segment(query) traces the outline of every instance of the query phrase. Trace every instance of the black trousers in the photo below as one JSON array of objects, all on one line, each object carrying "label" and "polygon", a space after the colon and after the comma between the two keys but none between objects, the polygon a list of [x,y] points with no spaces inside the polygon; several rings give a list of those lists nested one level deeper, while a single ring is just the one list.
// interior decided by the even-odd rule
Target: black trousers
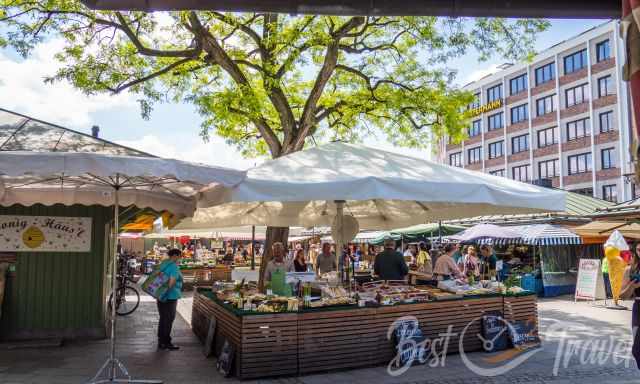
[{"label": "black trousers", "polygon": [[163,345],[171,344],[171,334],[172,326],[176,316],[177,300],[166,300],[165,302],[157,301],[157,306],[159,314],[159,320],[157,336],[158,336],[158,344]]},{"label": "black trousers", "polygon": [[632,323],[633,339],[632,354],[639,368],[640,368],[640,328],[639,330],[640,322],[640,301],[637,299],[635,299],[633,304],[632,311]]}]

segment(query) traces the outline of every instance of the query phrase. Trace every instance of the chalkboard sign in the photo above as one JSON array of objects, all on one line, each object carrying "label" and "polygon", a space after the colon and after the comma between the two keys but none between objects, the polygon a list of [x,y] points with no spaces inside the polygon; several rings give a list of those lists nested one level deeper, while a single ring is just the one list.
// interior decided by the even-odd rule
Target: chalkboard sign
[{"label": "chalkboard sign", "polygon": [[539,338],[535,332],[535,321],[516,321],[510,324],[509,329],[509,333],[512,343],[514,347],[529,347],[533,345],[537,345],[541,342]]},{"label": "chalkboard sign", "polygon": [[209,323],[208,332],[204,343],[204,347],[203,352],[206,357],[210,357],[213,353],[213,350],[215,335],[217,324],[216,317],[209,318]]},{"label": "chalkboard sign", "polygon": [[426,338],[420,328],[417,319],[408,319],[395,323],[394,337],[394,341],[396,345],[396,351],[398,359],[395,363],[399,366],[403,366],[407,364],[412,364],[418,362],[425,363],[430,351],[425,342]]},{"label": "chalkboard sign", "polygon": [[509,347],[509,330],[508,324],[504,319],[501,311],[489,311],[482,316],[482,338],[484,351],[489,352],[494,352],[504,350]]},{"label": "chalkboard sign", "polygon": [[233,362],[235,355],[235,347],[225,339],[221,352],[217,359],[216,368],[224,377],[228,377],[231,375]]}]

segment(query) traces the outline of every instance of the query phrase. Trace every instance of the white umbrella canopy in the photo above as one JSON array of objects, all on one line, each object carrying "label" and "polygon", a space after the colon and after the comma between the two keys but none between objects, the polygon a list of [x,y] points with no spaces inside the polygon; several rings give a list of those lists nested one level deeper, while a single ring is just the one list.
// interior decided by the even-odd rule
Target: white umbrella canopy
[{"label": "white umbrella canopy", "polygon": [[337,212],[335,201],[344,201],[345,214],[354,216],[358,221],[361,229],[386,230],[428,222],[489,214],[509,214],[565,210],[565,195],[563,191],[548,189],[503,178],[435,163],[426,160],[363,146],[335,142],[274,159],[247,171],[246,179],[231,189],[210,188],[198,194],[198,207],[193,220],[198,223],[215,222],[218,226],[255,224],[277,226],[310,226],[331,225]]},{"label": "white umbrella canopy", "polygon": [[195,208],[194,196],[200,188],[213,184],[223,187],[230,187],[240,182],[244,177],[244,172],[230,169],[194,164],[176,160],[148,157],[122,156],[94,153],[33,152],[14,151],[2,151],[0,157],[0,205],[7,206],[18,204],[29,206],[35,204],[51,205],[59,203],[67,205],[75,204],[113,206],[115,189],[118,189],[119,205],[124,206],[134,205],[143,208],[151,208],[159,211],[167,210],[177,215],[190,216]]},{"label": "white umbrella canopy", "polygon": [[[111,272],[112,297],[116,298],[117,240],[119,206],[134,204],[140,208],[152,208],[156,210],[168,210],[175,214],[190,215],[195,208],[195,195],[199,189],[212,184],[222,187],[230,187],[240,182],[246,174],[241,171],[197,165],[175,160],[147,157],[123,156],[90,152],[48,152],[0,151],[0,205],[6,206],[15,204],[30,205],[40,203],[49,205],[58,203],[114,206],[114,216]],[[109,358],[91,381],[95,383],[108,382],[134,382],[122,364],[115,356],[116,305],[111,305],[111,338]],[[117,379],[118,372],[124,375],[126,379]]]}]

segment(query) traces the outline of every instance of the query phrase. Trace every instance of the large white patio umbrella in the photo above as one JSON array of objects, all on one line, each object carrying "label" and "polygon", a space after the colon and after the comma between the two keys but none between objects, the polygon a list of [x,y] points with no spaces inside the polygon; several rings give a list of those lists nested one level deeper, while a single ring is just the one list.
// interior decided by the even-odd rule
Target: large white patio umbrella
[{"label": "large white patio umbrella", "polygon": [[342,217],[344,211],[358,220],[361,229],[384,230],[437,221],[491,214],[512,214],[565,210],[565,192],[536,186],[486,174],[440,164],[418,158],[358,145],[335,142],[271,160],[247,171],[247,178],[231,189],[211,188],[199,193],[198,208],[194,216],[194,223],[214,223],[219,226],[233,225],[310,226],[325,226]]},{"label": "large white patio umbrella", "polygon": [[[244,172],[228,169],[193,164],[175,160],[147,157],[119,156],[91,153],[36,152],[4,151],[0,153],[0,205],[7,206],[15,204],[31,205],[39,203],[50,205],[54,203],[114,206],[112,281],[113,298],[116,294],[117,242],[119,207],[133,205],[143,208],[152,208],[156,210],[168,210],[177,215],[191,215],[195,208],[195,195],[199,189],[210,184],[223,188],[235,185],[244,178]],[[133,381],[124,366],[115,356],[115,337],[116,307],[112,304],[111,313],[110,353],[107,360],[91,381],[95,383],[110,382],[149,382],[140,380]],[[117,378],[119,370],[126,378]]]}]

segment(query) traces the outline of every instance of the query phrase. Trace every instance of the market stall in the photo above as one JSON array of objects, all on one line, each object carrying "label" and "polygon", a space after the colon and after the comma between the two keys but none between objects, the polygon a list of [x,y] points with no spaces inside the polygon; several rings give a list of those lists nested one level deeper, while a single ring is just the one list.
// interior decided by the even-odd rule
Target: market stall
[{"label": "market stall", "polygon": [[539,224],[502,227],[490,224],[478,224],[456,235],[446,238],[450,241],[459,241],[465,244],[492,244],[498,257],[502,260],[503,270],[502,275],[504,279],[512,276],[518,279],[522,287],[546,297],[556,296],[574,292],[576,284],[578,259],[588,257],[590,247],[582,245],[582,238],[571,230],[565,227],[547,224]]},{"label": "market stall", "polygon": [[[446,353],[458,353],[462,347],[465,352],[482,351],[482,340],[476,336],[481,333],[481,315],[491,312],[502,313],[509,323],[526,323],[531,325],[531,335],[537,335],[536,295],[525,292],[508,295],[472,292],[467,295],[448,292],[431,287],[417,287],[401,286],[379,302],[366,300],[364,306],[348,302],[309,308],[302,307],[302,301],[296,309],[291,307],[292,298],[271,298],[273,304],[268,311],[238,309],[238,300],[222,293],[200,288],[195,294],[192,316],[192,328],[200,339],[214,338],[214,353],[218,354],[227,343],[226,350],[232,353],[229,359],[232,374],[242,379],[287,375],[306,374],[334,369],[353,368],[388,364],[396,355],[395,342],[387,337],[400,317],[415,316],[424,336],[433,342],[433,353],[442,353],[446,345]],[[215,318],[215,334],[209,335],[210,325]],[[246,309],[247,301],[259,297],[254,295],[243,300]],[[447,341],[441,336],[447,332],[453,335]],[[269,301],[267,297],[259,296],[260,300]]]},{"label": "market stall", "polygon": [[[476,214],[552,211],[565,209],[564,192],[548,189],[434,163],[377,149],[340,143],[332,143],[270,160],[247,172],[247,178],[224,194],[210,188],[199,195],[198,207],[193,222],[202,224],[219,223],[226,225],[260,224],[278,226],[331,226],[337,250],[351,241],[360,230],[385,230]],[[531,334],[537,330],[535,296],[525,295],[522,303],[503,294],[521,294],[523,289],[488,280],[472,282],[472,286],[456,279],[437,287],[387,283],[354,285],[339,278],[340,273],[332,272],[336,281],[326,290],[318,280],[311,287],[311,294],[303,284],[303,300],[297,299],[295,285],[290,294],[269,295],[276,290],[274,273],[264,292],[239,287],[199,293],[195,297],[193,326],[196,333],[209,339],[210,319],[215,319],[216,338],[222,345],[214,354],[226,365],[231,355],[235,360],[235,373],[242,378],[306,373],[338,368],[348,368],[387,362],[394,353],[393,345],[386,337],[390,324],[404,316],[415,316],[429,336],[450,325],[459,331],[486,311],[498,310],[513,318],[526,318],[532,326]],[[480,348],[479,339],[462,342],[474,351]]]}]

